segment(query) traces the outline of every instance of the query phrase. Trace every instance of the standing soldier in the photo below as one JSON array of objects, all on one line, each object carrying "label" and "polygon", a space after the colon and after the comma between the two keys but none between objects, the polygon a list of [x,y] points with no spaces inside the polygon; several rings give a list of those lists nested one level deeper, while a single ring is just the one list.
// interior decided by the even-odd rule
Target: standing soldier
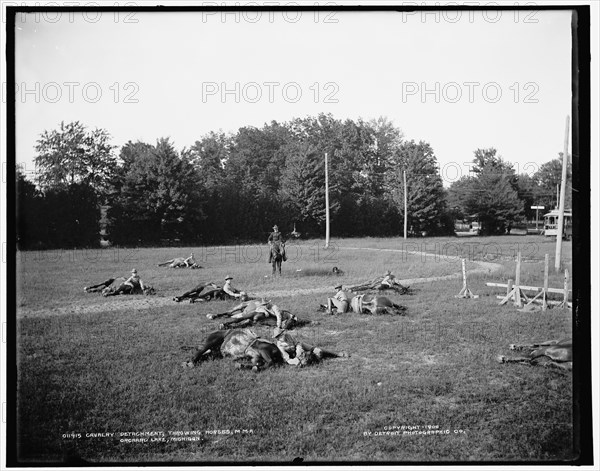
[{"label": "standing soldier", "polygon": [[285,251],[285,241],[282,234],[279,230],[277,225],[273,225],[273,232],[269,235],[268,239],[269,249],[270,247],[269,254],[269,258],[268,263],[271,264],[272,262],[272,248],[275,244],[275,246],[280,246],[281,248],[283,261],[286,261],[287,259]]}]

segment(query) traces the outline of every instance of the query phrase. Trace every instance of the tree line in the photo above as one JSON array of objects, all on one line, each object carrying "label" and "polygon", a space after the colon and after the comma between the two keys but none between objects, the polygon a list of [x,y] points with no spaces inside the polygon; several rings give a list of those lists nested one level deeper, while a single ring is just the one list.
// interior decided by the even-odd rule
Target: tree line
[{"label": "tree line", "polygon": [[532,204],[553,208],[556,183],[560,182],[561,161],[557,158],[543,165],[534,175],[520,174],[492,148],[475,150],[472,173],[444,188],[435,152],[427,142],[405,139],[400,129],[385,118],[369,120],[340,120],[327,113],[315,117],[297,118],[285,123],[272,122],[260,128],[242,127],[236,133],[210,132],[200,137],[191,147],[178,150],[169,138],[158,138],[155,144],[129,141],[117,151],[105,129],[88,130],[81,122],[61,123],[58,129],[43,132],[36,143],[36,174],[32,182],[17,168],[17,206],[19,248],[94,247],[100,243],[100,233],[113,244],[132,246],[170,244],[214,244],[265,240],[274,223],[289,234],[294,226],[306,237],[318,237],[325,232],[325,151],[329,162],[329,194],[332,235],[341,237],[392,236],[403,233],[404,205],[403,171],[407,177],[408,225],[411,235],[453,235],[455,219],[478,219],[485,233],[497,234],[530,217]]}]

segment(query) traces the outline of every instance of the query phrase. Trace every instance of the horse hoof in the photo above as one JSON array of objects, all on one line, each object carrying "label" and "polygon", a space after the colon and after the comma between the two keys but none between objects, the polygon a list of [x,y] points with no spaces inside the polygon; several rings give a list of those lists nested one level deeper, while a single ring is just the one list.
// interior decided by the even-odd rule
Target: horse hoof
[{"label": "horse hoof", "polygon": [[506,357],[502,355],[498,355],[496,358],[497,362],[501,363],[505,363],[505,361]]},{"label": "horse hoof", "polygon": [[212,320],[216,317],[212,314],[207,314],[206,317],[211,320]]},{"label": "horse hoof", "polygon": [[193,368],[194,366],[193,362],[189,361],[185,362],[183,362],[182,365],[184,368]]},{"label": "horse hoof", "polygon": [[253,372],[258,373],[259,371],[259,370],[258,366],[253,366],[252,369]]}]

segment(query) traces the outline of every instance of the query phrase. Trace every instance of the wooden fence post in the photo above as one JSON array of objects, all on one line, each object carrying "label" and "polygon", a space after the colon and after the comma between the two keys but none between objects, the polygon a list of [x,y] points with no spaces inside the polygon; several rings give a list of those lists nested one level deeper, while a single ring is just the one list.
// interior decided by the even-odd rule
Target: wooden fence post
[{"label": "wooden fence post", "polygon": [[549,255],[545,253],[545,255],[544,281],[542,303],[542,311],[546,311],[548,307],[547,299],[548,287],[549,265]]},{"label": "wooden fence post", "polygon": [[565,268],[564,279],[564,288],[563,301],[561,305],[561,307],[566,308],[568,308],[569,287],[569,270]]},{"label": "wooden fence post", "polygon": [[521,297],[520,282],[521,260],[521,252],[518,250],[517,257],[516,274],[515,278],[514,297],[514,304],[518,307],[522,307]]},{"label": "wooden fence post", "polygon": [[462,264],[462,268],[463,286],[459,294],[454,297],[459,298],[470,298],[477,299],[480,295],[474,295],[468,286],[467,281],[466,263],[466,259],[461,259]]}]

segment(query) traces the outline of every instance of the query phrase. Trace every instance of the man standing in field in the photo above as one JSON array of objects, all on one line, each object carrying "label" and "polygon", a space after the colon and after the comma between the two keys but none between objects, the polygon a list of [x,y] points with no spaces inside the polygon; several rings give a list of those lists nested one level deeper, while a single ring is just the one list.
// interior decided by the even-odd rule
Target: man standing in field
[{"label": "man standing in field", "polygon": [[349,303],[350,297],[347,292],[344,291],[342,285],[338,285],[333,288],[337,291],[333,298],[328,298],[327,303],[327,314],[333,314],[333,308],[337,309],[337,313],[344,313],[348,312]]},{"label": "man standing in field", "polygon": [[269,258],[268,263],[271,264],[272,262],[273,253],[272,249],[275,245],[275,247],[281,247],[281,252],[283,260],[284,261],[288,260],[285,251],[285,241],[282,234],[279,230],[277,225],[273,225],[273,232],[271,232],[268,238],[268,242],[270,250],[269,251]]}]

